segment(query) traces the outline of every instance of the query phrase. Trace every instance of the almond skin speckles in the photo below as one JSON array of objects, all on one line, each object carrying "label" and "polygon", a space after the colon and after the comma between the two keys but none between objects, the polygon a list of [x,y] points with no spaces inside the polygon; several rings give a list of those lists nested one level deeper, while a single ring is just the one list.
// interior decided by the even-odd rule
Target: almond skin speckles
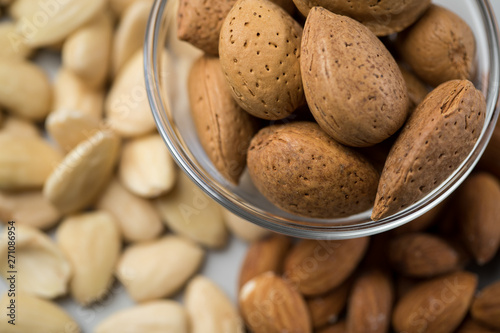
[{"label": "almond skin speckles", "polygon": [[393,146],[390,152],[381,175],[377,196],[372,214],[372,219],[377,220],[395,213],[418,201],[442,183],[460,164],[470,152],[480,134],[486,111],[485,99],[481,92],[477,90],[471,82],[466,80],[454,80],[445,83],[433,90],[417,108],[407,122]]},{"label": "almond skin speckles", "polygon": [[239,0],[232,8],[222,26],[219,44],[219,53],[222,68],[234,96],[241,107],[254,116],[265,119],[273,120],[285,118],[305,102],[299,64],[302,28],[287,12],[277,5],[267,0]]},{"label": "almond skin speckles", "polygon": [[304,216],[322,218],[340,217],[362,212],[371,207],[378,182],[378,174],[374,167],[363,157],[349,148],[341,145],[332,139],[315,124],[308,122],[296,122],[282,125],[274,125],[263,129],[256,134],[251,142],[247,158],[249,172],[254,184],[265,197],[277,206],[289,212]]},{"label": "almond skin speckles", "polygon": [[205,55],[198,59],[192,66],[188,79],[188,90],[192,116],[201,144],[212,162],[220,173],[228,180],[236,184],[246,165],[246,155],[251,138],[257,130],[257,122],[252,116],[239,107],[233,97],[224,77],[218,58]]},{"label": "almond skin speckles", "polygon": [[386,139],[396,132],[403,124],[407,117],[409,109],[409,102],[405,81],[393,57],[377,37],[366,27],[349,17],[337,15],[319,7],[313,7],[309,13],[304,29],[301,48],[302,52],[300,62],[305,94],[311,112],[322,129],[339,142],[349,146],[364,147],[373,145]]}]

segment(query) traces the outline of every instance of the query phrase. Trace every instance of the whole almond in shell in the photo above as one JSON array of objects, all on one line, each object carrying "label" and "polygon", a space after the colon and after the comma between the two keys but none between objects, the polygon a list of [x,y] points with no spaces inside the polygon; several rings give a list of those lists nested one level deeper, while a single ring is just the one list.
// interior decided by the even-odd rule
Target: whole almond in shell
[{"label": "whole almond in shell", "polygon": [[437,5],[432,5],[416,23],[400,35],[399,48],[401,56],[411,67],[420,78],[431,85],[436,86],[447,81],[457,79],[472,79],[475,71],[476,48],[474,34],[466,22],[453,12]]},{"label": "whole almond in shell", "polygon": [[400,70],[405,81],[407,89],[409,99],[410,103],[410,113],[423,101],[429,92],[428,88],[426,86],[414,73],[410,71],[405,68],[400,64],[398,64]]},{"label": "whole almond in shell", "polygon": [[266,272],[247,282],[240,291],[239,298],[239,302],[240,310],[247,325],[253,332],[272,333],[288,332],[293,333],[308,333],[312,332],[311,321],[306,304],[302,296],[290,283],[271,272]]},{"label": "whole almond in shell", "polygon": [[71,213],[82,209],[93,202],[101,190],[110,179],[119,152],[120,140],[112,131],[102,130],[97,132],[86,140],[77,145],[71,152],[70,151],[49,176],[44,185],[43,194],[57,209],[63,213]]},{"label": "whole almond in shell", "polygon": [[117,311],[99,323],[93,333],[116,333],[114,332],[127,333],[145,332],[152,333],[161,333],[165,332],[174,333],[189,333],[188,318],[186,310],[177,302],[170,300],[156,300],[133,306],[129,308]]},{"label": "whole almond in shell", "polygon": [[302,53],[300,63],[306,98],[311,111],[318,123],[325,132],[341,143],[352,146],[363,147],[370,146],[383,141],[393,134],[402,126],[408,115],[409,104],[405,82],[395,60],[379,39],[366,27],[351,18],[335,14],[321,7],[314,7],[309,13],[305,24],[301,47]]},{"label": "whole almond in shell", "polygon": [[481,92],[475,88],[471,82],[466,80],[454,80],[445,83],[433,90],[417,108],[410,117],[399,135],[390,152],[381,175],[375,203],[371,218],[377,220],[395,213],[415,203],[441,184],[462,162],[469,154],[481,132],[486,111],[485,99]]},{"label": "whole almond in shell", "polygon": [[248,169],[253,182],[259,191],[270,201],[283,210],[296,214],[309,217],[328,218],[346,216],[365,211],[372,206],[378,181],[378,174],[374,167],[364,158],[353,150],[338,143],[327,135],[317,124],[308,122],[296,122],[280,125],[275,125],[264,128],[255,135],[251,142],[247,158]]},{"label": "whole almond in shell", "polygon": [[338,287],[324,294],[316,296],[312,298],[306,299],[307,305],[311,318],[313,326],[316,329],[323,327],[328,324],[337,322],[339,319],[341,314],[345,307],[350,289],[351,285],[349,280]]},{"label": "whole almond in shell", "polygon": [[302,28],[287,12],[277,5],[267,0],[238,0],[228,14],[222,26],[220,35],[219,48],[221,66],[238,104],[249,113],[260,118],[273,120],[285,118],[305,102],[299,63]]},{"label": "whole almond in shell", "polygon": [[397,332],[420,333],[428,332],[437,333],[451,333],[457,328],[465,316],[470,305],[477,285],[477,276],[468,272],[460,271],[422,282],[414,287],[401,298],[396,305],[394,310],[392,319],[393,327]]},{"label": "whole almond in shell", "polygon": [[239,290],[247,282],[257,276],[265,272],[270,271],[278,275],[282,274],[283,266],[283,261],[291,244],[291,240],[289,237],[276,234],[255,242],[250,245],[240,270],[239,281]]},{"label": "whole almond in shell", "polygon": [[167,297],[172,295],[180,289],[194,274],[198,269],[204,257],[204,253],[203,249],[193,242],[182,237],[170,235],[153,241],[136,243],[130,246],[124,251],[116,267],[116,275],[118,279],[125,287],[131,298],[137,302],[145,301]]},{"label": "whole almond in shell", "polygon": [[185,301],[186,309],[190,317],[191,333],[244,333],[244,328],[243,321],[240,316],[237,309],[220,288],[204,276],[197,276],[191,280],[186,289],[185,296]]},{"label": "whole almond in shell", "polygon": [[102,211],[96,211],[67,217],[58,228],[56,235],[58,245],[72,265],[73,272],[70,283],[70,290],[73,298],[81,305],[87,305],[102,298],[109,292],[113,279],[113,272],[121,250],[121,239],[119,230],[113,218],[109,213]]},{"label": "whole almond in shell", "polygon": [[257,130],[257,123],[252,116],[239,107],[232,95],[220,66],[219,58],[204,56],[198,59],[192,66],[188,79],[188,91],[192,118],[195,124],[198,136],[203,148],[216,168],[225,178],[233,183],[237,184],[246,164],[247,149],[254,134]]},{"label": "whole almond in shell", "polygon": [[412,0],[408,1],[388,0],[375,2],[365,1],[350,1],[336,0],[332,1],[328,0],[293,0],[297,7],[304,16],[307,16],[312,8],[316,6],[322,7],[334,13],[351,17],[369,28],[375,35],[380,36],[390,35],[390,34],[401,31],[416,21],[429,6],[431,0]]},{"label": "whole almond in shell", "polygon": [[408,233],[395,238],[390,241],[388,251],[391,264],[394,269],[404,275],[415,277],[430,277],[449,272],[459,268],[460,260],[459,253],[449,244],[444,240],[434,235],[422,233]]},{"label": "whole almond in shell", "polygon": [[339,286],[349,277],[363,257],[369,242],[368,237],[354,239],[331,241],[302,240],[292,248],[285,259],[284,274],[285,278],[291,283],[304,295],[309,296],[320,295]]},{"label": "whole almond in shell", "polygon": [[194,1],[186,0],[180,0],[177,15],[177,37],[181,40],[187,41],[196,47],[211,55],[218,55],[219,51],[219,37],[222,25],[224,20],[236,1],[236,0],[223,1],[211,0],[198,0]]},{"label": "whole almond in shell", "polygon": [[500,211],[500,183],[496,177],[487,173],[478,173],[465,180],[462,186],[458,189],[454,205],[457,210],[457,217],[461,232],[462,238],[467,248],[473,255],[478,264],[483,265],[492,259],[498,251],[500,244],[500,225],[499,221]]},{"label": "whole almond in shell", "polygon": [[347,311],[347,332],[358,333],[378,332],[383,333],[388,331],[390,327],[390,319],[393,303],[394,293],[391,280],[388,274],[378,270],[367,272],[363,274],[354,281],[351,293],[349,299],[349,303]]},{"label": "whole almond in shell", "polygon": [[164,231],[164,226],[159,215],[151,201],[138,196],[127,190],[117,179],[113,179],[103,191],[96,203],[96,208],[109,212],[114,218],[118,226],[123,237],[126,242],[134,242],[151,240],[156,238]]},{"label": "whole almond in shell", "polygon": [[472,304],[471,310],[471,314],[474,319],[490,327],[500,330],[500,282],[498,281],[481,290],[474,300]]}]

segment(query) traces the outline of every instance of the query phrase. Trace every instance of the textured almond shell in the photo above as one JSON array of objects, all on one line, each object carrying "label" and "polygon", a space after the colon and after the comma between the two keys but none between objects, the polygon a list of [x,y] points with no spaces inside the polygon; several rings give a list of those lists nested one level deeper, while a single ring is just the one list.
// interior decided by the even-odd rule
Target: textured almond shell
[{"label": "textured almond shell", "polygon": [[301,48],[302,52],[300,62],[306,98],[311,111],[321,128],[339,142],[347,145],[361,147],[370,146],[385,140],[398,130],[407,118],[409,107],[406,84],[395,60],[379,39],[367,28],[358,22],[347,17],[334,14],[320,7],[314,7],[310,12],[305,24]]},{"label": "textured almond shell", "polygon": [[481,132],[486,112],[486,105],[484,97],[480,91],[476,90],[471,82],[464,80],[454,80],[445,83],[433,90],[417,108],[408,120],[390,151],[380,178],[376,201],[372,215],[372,219],[379,219],[395,213],[413,204],[437,187],[448,177],[470,152]]},{"label": "textured almond shell", "polygon": [[429,0],[411,0],[407,1],[393,0],[380,0],[375,2],[368,0],[344,1],[346,0],[293,0],[297,7],[304,16],[308,15],[311,8],[315,6],[319,6],[337,14],[348,16],[360,22],[366,26],[377,36],[385,36],[393,33],[402,31],[416,21],[424,12],[428,7],[431,1]]},{"label": "textured almond shell", "polygon": [[283,210],[304,216],[323,218],[328,218],[346,216],[364,211],[372,206],[378,181],[378,173],[370,163],[360,155],[349,148],[339,144],[322,131],[317,124],[306,122],[297,122],[266,127],[257,133],[252,140],[249,150],[247,160],[248,169],[253,182],[259,191],[269,200]]},{"label": "textured almond shell", "polygon": [[267,0],[239,0],[230,11],[221,29],[219,48],[221,66],[238,104],[249,113],[257,117],[270,120],[281,119],[286,117],[305,102],[302,85],[299,60],[300,56],[300,42],[302,34],[302,27],[282,8]]},{"label": "textured almond shell", "polygon": [[203,148],[216,168],[225,178],[233,183],[237,183],[246,165],[247,149],[253,136],[257,129],[257,123],[248,113],[241,109],[234,99],[221,69],[219,59],[214,57],[203,56],[194,63],[191,69],[188,80],[188,91],[192,117],[196,127],[197,133]]},{"label": "textured almond shell", "polygon": [[452,11],[433,4],[427,12],[415,24],[402,34],[399,40],[399,48],[401,56],[412,68],[417,75],[426,82],[435,86],[452,79],[472,79],[475,71],[476,53],[476,48],[474,35],[468,24]]}]

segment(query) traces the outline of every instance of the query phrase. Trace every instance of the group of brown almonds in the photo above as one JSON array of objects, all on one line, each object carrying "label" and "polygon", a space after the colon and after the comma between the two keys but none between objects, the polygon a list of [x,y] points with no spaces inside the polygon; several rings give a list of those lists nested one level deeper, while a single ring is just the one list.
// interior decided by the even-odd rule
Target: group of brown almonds
[{"label": "group of brown almonds", "polygon": [[465,333],[500,332],[500,279],[478,289],[478,275],[464,269],[473,262],[479,265],[490,263],[491,268],[498,266],[498,251],[500,243],[500,184],[497,178],[489,173],[479,172],[472,175],[450,199],[418,219],[387,233],[367,238],[333,241],[300,240],[296,242],[284,236],[275,235],[253,243],[249,249],[240,272],[239,288],[239,305],[243,318],[252,332],[318,332],[322,333],[365,332],[456,332]]},{"label": "group of brown almonds", "polygon": [[[178,13],[178,36],[206,53],[192,65],[188,80],[188,90],[192,114],[201,143],[214,165],[227,180],[237,183],[246,165],[254,185],[270,201],[283,210],[306,217],[325,218],[345,217],[373,208],[372,219],[379,220],[410,206],[440,185],[461,163],[470,152],[481,132],[486,112],[485,96],[469,81],[475,79],[476,49],[474,35],[467,23],[451,11],[426,1],[364,1],[288,0],[189,1],[181,1]],[[262,128],[263,119],[272,123]]]}]

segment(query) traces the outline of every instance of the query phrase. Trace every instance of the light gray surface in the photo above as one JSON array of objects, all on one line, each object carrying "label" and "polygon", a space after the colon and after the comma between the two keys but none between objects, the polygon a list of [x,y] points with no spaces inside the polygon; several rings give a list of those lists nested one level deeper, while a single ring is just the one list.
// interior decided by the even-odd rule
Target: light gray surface
[{"label": "light gray surface", "polygon": [[[207,255],[207,259],[200,273],[210,278],[226,292],[234,302],[236,299],[236,289],[238,272],[241,262],[246,250],[246,244],[236,239],[232,239],[227,248],[223,251],[210,251]],[[116,283],[111,290],[110,296],[103,301],[86,308],[79,306],[70,299],[66,298],[58,300],[58,303],[62,305],[81,326],[83,333],[92,332],[93,328],[102,320],[117,310],[129,307],[134,304],[120,285]],[[498,255],[494,262],[484,268],[474,268],[482,277],[481,286],[492,280],[500,278],[500,258]],[[54,73],[60,61],[54,53],[48,52],[41,55],[38,60],[52,75]],[[500,20],[500,0],[490,0],[496,12],[497,20]],[[0,282],[0,294],[3,294],[7,288],[5,282]],[[182,295],[178,295],[177,299],[182,301]],[[4,310],[0,310],[0,315],[2,314]]]}]

